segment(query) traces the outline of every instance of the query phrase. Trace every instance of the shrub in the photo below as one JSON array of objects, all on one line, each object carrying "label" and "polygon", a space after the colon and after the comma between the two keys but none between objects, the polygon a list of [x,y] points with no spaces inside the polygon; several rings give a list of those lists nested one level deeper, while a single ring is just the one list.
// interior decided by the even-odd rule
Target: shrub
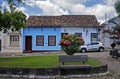
[{"label": "shrub", "polygon": [[60,41],[60,45],[61,45],[63,51],[67,53],[65,54],[72,55],[76,52],[78,52],[80,49],[79,45],[80,46],[84,44],[84,41],[82,37],[78,37],[78,36],[74,34],[70,34],[68,35],[63,35],[63,37]]}]

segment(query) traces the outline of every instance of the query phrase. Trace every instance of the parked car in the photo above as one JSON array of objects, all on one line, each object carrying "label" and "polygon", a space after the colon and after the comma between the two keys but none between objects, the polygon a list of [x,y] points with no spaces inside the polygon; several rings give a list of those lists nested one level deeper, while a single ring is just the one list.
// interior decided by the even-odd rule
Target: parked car
[{"label": "parked car", "polygon": [[104,51],[104,47],[102,43],[100,42],[94,42],[80,46],[81,50],[79,51],[81,52],[94,51],[100,51],[100,52]]}]

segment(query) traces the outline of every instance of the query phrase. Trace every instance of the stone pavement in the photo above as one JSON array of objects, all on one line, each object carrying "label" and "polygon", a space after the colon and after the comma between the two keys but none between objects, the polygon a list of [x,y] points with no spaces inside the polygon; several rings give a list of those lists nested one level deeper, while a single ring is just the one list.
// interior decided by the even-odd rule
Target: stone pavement
[{"label": "stone pavement", "polygon": [[85,53],[90,57],[91,57],[99,61],[104,64],[107,64],[108,66],[108,68],[110,72],[111,73],[117,75],[115,74],[120,75],[120,56],[118,59],[114,58],[113,58],[109,55],[109,51],[107,52],[103,52],[89,53]]}]

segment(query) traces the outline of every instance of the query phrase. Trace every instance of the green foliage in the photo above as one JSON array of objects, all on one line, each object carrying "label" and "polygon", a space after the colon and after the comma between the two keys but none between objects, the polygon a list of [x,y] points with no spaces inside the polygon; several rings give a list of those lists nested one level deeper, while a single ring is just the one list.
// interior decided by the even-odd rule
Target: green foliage
[{"label": "green foliage", "polygon": [[58,57],[59,56],[55,56],[51,55],[52,56],[34,56],[24,57],[20,57],[6,58],[0,58],[0,63],[1,61],[0,67],[12,67],[27,68],[45,68],[54,67],[58,65],[59,64]]},{"label": "green foliage", "polygon": [[26,16],[21,12],[16,12],[18,11],[14,12],[10,13],[11,12],[0,13],[0,31],[2,31],[3,30],[5,34],[8,30],[16,31],[18,31],[22,28],[23,28],[27,27],[25,23],[26,21]]},{"label": "green foliage", "polygon": [[4,0],[7,2],[10,9],[10,11],[7,11],[6,7],[4,8],[5,7],[1,7],[5,10],[4,11],[0,11],[0,31],[4,30],[3,31],[5,34],[8,30],[17,31],[21,30],[21,28],[23,28],[27,27],[25,23],[26,21],[26,15],[23,13],[19,11],[15,11],[16,7],[17,9],[18,4],[22,3],[22,0]]},{"label": "green foliage", "polygon": [[117,24],[115,27],[115,30],[119,32],[120,32],[120,25]]},{"label": "green foliage", "polygon": [[116,31],[120,32],[120,25],[117,23],[115,21],[116,18],[112,18],[114,19],[109,20],[109,22],[114,23],[116,25],[114,29]]},{"label": "green foliage", "polygon": [[[59,60],[59,56],[57,55],[47,55],[45,56],[32,56],[20,57],[6,58],[0,58],[0,67],[4,67],[19,68],[48,68],[60,66],[58,65],[60,64],[58,58]],[[86,61],[86,64],[93,66],[100,66],[101,65],[100,62],[97,61],[91,58],[89,58],[87,63]],[[69,63],[74,65],[75,63],[73,62]],[[77,62],[76,63],[77,64],[81,64],[83,63]]]},{"label": "green foliage", "polygon": [[101,63],[92,58],[89,58],[87,62],[87,64],[94,66],[100,66],[101,64]]},{"label": "green foliage", "polygon": [[[115,3],[115,7],[117,14],[118,12],[118,17],[113,18],[108,21],[109,22],[115,24],[115,26],[113,30],[110,30],[109,34],[110,33],[112,35],[113,35],[117,32],[120,32],[120,24],[115,21],[116,18],[120,18],[120,1],[118,1]],[[115,35],[114,37],[110,37],[112,38],[115,38],[116,39]],[[118,34],[117,39],[119,36]]]},{"label": "green foliage", "polygon": [[117,13],[120,13],[120,1],[117,1],[115,4],[115,8]]},{"label": "green foliage", "polygon": [[5,33],[7,29],[10,29],[11,25],[10,27],[11,23],[10,20],[11,22],[11,15],[7,12],[3,14],[1,12],[0,17],[0,31],[4,29]]},{"label": "green foliage", "polygon": [[82,37],[78,37],[78,36],[74,34],[69,34],[71,35],[64,35],[62,39],[60,40],[60,44],[62,48],[62,50],[66,52],[66,54],[71,55],[72,55],[80,50],[80,47],[78,47],[84,44],[84,41]]},{"label": "green foliage", "polygon": [[13,27],[12,27],[12,31],[19,31],[19,29],[24,28],[26,27],[26,23],[25,25],[26,19],[26,15],[25,15],[21,12],[13,12],[15,13],[11,13],[12,19],[12,26],[15,26]]},{"label": "green foliage", "polygon": [[[116,12],[118,13],[118,17],[120,18],[120,1],[117,1],[115,5]],[[120,25],[118,23],[115,28],[115,31],[116,29],[119,33],[120,31]]]}]

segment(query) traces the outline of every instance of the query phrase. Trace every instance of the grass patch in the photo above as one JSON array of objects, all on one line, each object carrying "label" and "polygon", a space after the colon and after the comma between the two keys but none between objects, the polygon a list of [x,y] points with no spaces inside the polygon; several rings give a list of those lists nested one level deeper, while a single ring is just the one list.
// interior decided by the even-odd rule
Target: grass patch
[{"label": "grass patch", "polygon": [[96,60],[92,58],[89,58],[87,64],[94,66],[100,66],[102,64]]},{"label": "grass patch", "polygon": [[[0,58],[0,67],[4,67],[19,68],[49,68],[54,67],[59,65],[59,56],[57,55],[50,55],[48,56],[35,56],[21,57],[6,58]],[[89,57],[88,62],[85,63],[93,66],[99,66],[100,64],[101,63],[91,58],[90,59]]]}]

